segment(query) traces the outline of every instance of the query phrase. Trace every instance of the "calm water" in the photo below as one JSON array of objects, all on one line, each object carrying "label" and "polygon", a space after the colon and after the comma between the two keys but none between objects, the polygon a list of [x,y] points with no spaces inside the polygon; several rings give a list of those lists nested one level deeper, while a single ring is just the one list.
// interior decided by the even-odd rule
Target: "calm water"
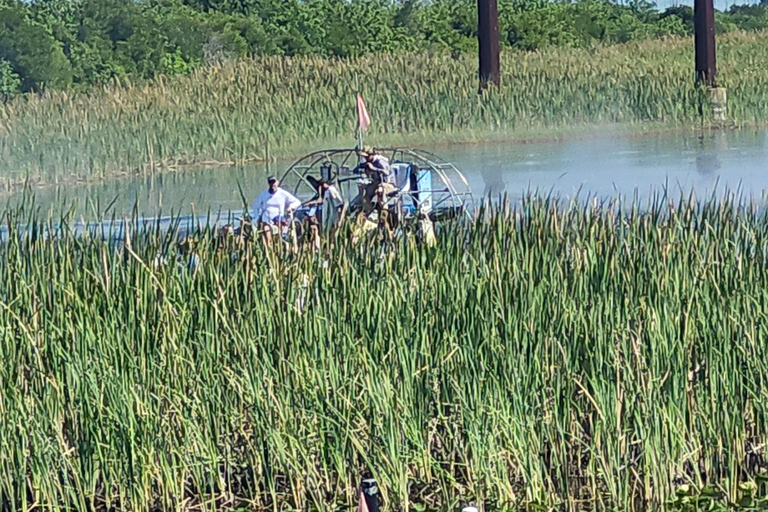
[{"label": "calm water", "polygon": [[[552,192],[568,197],[589,195],[610,198],[618,195],[646,197],[667,187],[675,196],[693,189],[700,198],[712,192],[738,189],[744,194],[760,198],[768,187],[768,131],[740,131],[699,134],[694,132],[617,138],[605,138],[554,143],[481,145],[426,148],[453,162],[465,174],[476,197],[506,193],[516,199],[530,189],[546,193]],[[265,186],[266,166],[252,166],[241,168],[219,168],[144,178],[117,180],[95,185],[73,185],[37,190],[35,199],[44,212],[61,213],[61,205],[72,207],[77,217],[92,219],[114,201],[109,213],[121,217],[129,216],[135,203],[141,215],[149,217],[173,212],[204,214],[208,211],[240,211],[242,203],[238,189],[240,182],[249,204]],[[273,163],[270,171],[280,176],[291,162]],[[18,194],[0,197],[1,202],[18,201]]]}]

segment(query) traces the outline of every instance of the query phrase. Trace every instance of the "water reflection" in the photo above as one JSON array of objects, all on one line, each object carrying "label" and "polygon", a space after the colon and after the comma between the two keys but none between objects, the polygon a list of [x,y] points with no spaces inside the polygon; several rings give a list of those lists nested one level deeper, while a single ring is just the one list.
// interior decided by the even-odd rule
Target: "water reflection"
[{"label": "water reflection", "polygon": [[727,151],[727,140],[724,132],[720,131],[709,135],[701,135],[699,138],[699,150],[695,159],[697,172],[702,175],[707,176],[715,173],[722,168],[722,162],[720,158],[720,153]]}]

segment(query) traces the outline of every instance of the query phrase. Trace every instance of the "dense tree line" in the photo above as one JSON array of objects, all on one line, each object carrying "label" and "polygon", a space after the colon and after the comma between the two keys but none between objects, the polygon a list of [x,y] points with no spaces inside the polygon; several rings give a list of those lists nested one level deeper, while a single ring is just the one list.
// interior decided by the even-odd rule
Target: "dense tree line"
[{"label": "dense tree line", "polygon": [[[136,79],[148,79],[160,74],[181,74],[196,66],[248,55],[285,55],[314,54],[326,57],[348,57],[374,52],[396,52],[422,50],[461,52],[472,51],[476,48],[476,0],[31,0],[0,0],[0,96],[6,99],[18,93],[53,88],[79,88],[127,76]],[[537,0],[500,0],[500,29],[504,46],[531,50],[556,45],[580,47],[616,43],[645,38],[693,33],[692,9],[676,6],[660,13],[652,4],[639,0],[623,5],[604,0],[583,0],[572,2]],[[760,30],[768,26],[767,5],[737,6],[717,15],[718,31],[737,29]]]}]

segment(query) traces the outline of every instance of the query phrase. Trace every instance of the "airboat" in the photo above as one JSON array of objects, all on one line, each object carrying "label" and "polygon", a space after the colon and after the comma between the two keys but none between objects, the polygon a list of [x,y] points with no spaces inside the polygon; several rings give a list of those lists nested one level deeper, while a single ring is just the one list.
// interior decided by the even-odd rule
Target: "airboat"
[{"label": "airboat", "polygon": [[[388,208],[398,224],[423,214],[435,222],[462,215],[470,215],[473,201],[471,190],[465,176],[451,163],[432,153],[420,149],[398,148],[376,148],[377,152],[388,159],[396,180],[395,191],[386,198]],[[359,185],[365,183],[365,175],[360,169],[360,157],[357,149],[328,149],[314,152],[303,157],[290,166],[281,178],[281,187],[305,202],[315,197],[316,191],[310,178],[321,179],[336,186],[348,207],[348,212],[353,215],[361,209],[358,201]],[[311,208],[303,206],[293,214],[298,221],[319,212]]]}]

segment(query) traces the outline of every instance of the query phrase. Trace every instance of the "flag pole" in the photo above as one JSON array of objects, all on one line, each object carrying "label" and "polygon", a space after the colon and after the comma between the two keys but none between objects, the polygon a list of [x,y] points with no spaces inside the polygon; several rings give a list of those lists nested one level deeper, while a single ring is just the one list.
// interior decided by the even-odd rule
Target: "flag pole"
[{"label": "flag pole", "polygon": [[358,98],[360,94],[358,76],[356,72],[355,77],[355,88],[356,92],[355,99],[355,111],[357,119],[357,150],[362,150],[363,146],[362,128],[360,125],[360,118],[358,110]]}]

